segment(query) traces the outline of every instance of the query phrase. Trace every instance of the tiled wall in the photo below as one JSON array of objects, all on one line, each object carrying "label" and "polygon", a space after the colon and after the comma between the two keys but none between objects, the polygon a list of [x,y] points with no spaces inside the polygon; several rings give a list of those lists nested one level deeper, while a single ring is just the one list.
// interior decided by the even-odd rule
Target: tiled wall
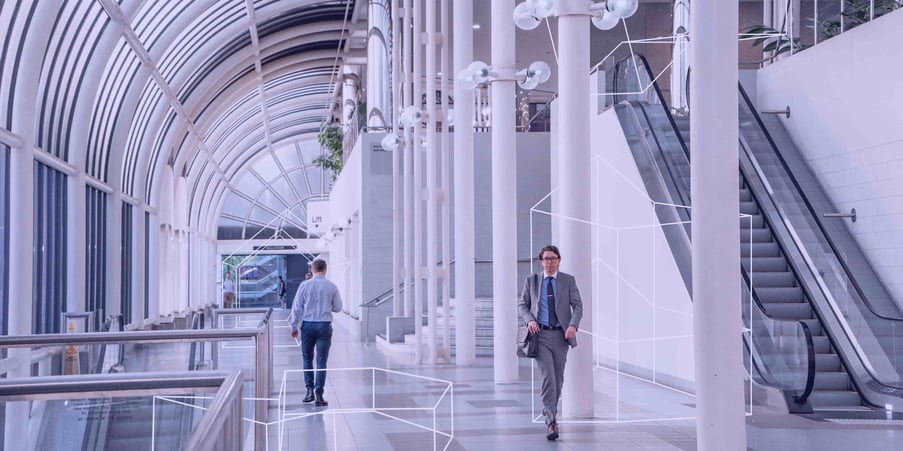
[{"label": "tiled wall", "polygon": [[760,71],[758,79],[758,105],[761,110],[791,106],[793,116],[783,122],[840,212],[857,209],[858,221],[846,223],[876,270],[899,304],[903,305],[903,84],[898,76],[903,70],[903,49],[898,45],[903,39],[903,9],[838,36]]}]

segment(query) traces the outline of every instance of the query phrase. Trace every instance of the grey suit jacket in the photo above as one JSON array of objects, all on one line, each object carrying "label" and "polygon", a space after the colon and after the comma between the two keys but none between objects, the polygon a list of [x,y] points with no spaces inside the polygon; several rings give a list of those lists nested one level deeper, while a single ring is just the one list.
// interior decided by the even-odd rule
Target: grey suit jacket
[{"label": "grey suit jacket", "polygon": [[[563,325],[572,325],[578,328],[583,314],[582,302],[575,278],[571,275],[559,271],[557,276],[556,307],[556,312],[559,322]],[[518,303],[518,311],[525,324],[537,320],[541,295],[541,286],[544,274],[531,274],[526,278],[523,290]],[[576,347],[576,338],[568,340],[571,347]]]}]

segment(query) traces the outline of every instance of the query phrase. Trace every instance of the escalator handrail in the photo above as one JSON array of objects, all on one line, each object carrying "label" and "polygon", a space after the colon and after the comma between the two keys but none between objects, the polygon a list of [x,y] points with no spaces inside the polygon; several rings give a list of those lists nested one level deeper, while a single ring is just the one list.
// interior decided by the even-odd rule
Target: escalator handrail
[{"label": "escalator handrail", "polygon": [[668,107],[663,95],[656,82],[647,59],[642,54],[634,54],[624,57],[615,64],[613,86],[615,93],[615,97],[617,100],[618,86],[618,73],[621,67],[626,61],[636,57],[641,60],[644,69],[651,82],[651,86],[654,90],[660,104],[667,114],[667,118],[675,131],[679,142],[690,162],[690,153],[687,145],[680,133],[676,123]]},{"label": "escalator handrail", "polygon": [[[808,326],[800,321],[775,318],[769,315],[766,308],[761,302],[754,286],[751,285],[746,269],[741,267],[741,274],[747,287],[750,287],[751,298],[760,314],[775,322],[788,324],[793,323],[800,324],[807,345],[807,366],[806,381],[802,395],[794,396],[795,402],[804,405],[814,386],[814,381],[816,365],[814,347],[814,340]],[[637,127],[637,132],[642,131],[642,127],[639,123],[639,116],[634,109],[638,108],[643,109],[643,116],[649,125],[649,129],[661,153],[661,145],[654,128],[642,104],[631,102],[623,103],[631,112]],[[754,365],[764,381],[772,386],[781,387],[781,383],[771,380],[770,376],[773,370],[769,369],[767,363],[754,358]],[[641,137],[649,151],[653,150],[645,136]],[[746,344],[752,355],[756,355],[752,351],[755,347],[751,342]],[[686,210],[681,209],[686,214],[690,214]],[[669,174],[672,174],[669,167]]]},{"label": "escalator handrail", "polygon": [[[751,297],[757,308],[763,315],[773,321],[784,322],[796,322],[802,325],[802,329],[806,340],[807,348],[807,379],[803,394],[795,398],[799,404],[804,404],[813,390],[816,365],[814,347],[814,341],[810,330],[806,324],[799,321],[791,321],[772,317],[762,303],[755,288],[751,283],[747,270],[741,266],[740,271],[746,285],[750,287]],[[659,100],[660,105],[671,125],[688,161],[690,161],[690,154],[689,149],[682,137],[662,94],[656,83],[652,82],[653,87]],[[629,56],[620,60],[615,66],[614,75],[615,90],[617,93],[617,75],[622,65],[633,57]],[[643,106],[639,105],[647,121],[650,125],[650,130],[660,150],[662,146]],[[654,80],[647,60],[643,55],[635,54],[640,60],[650,80]]]},{"label": "escalator handrail", "polygon": [[811,215],[821,234],[833,252],[835,257],[840,264],[843,270],[845,275],[868,310],[877,317],[890,321],[903,322],[903,318],[891,317],[877,312],[856,280],[846,262],[841,256],[842,255],[828,233],[822,222],[798,181],[794,176],[790,168],[767,129],[742,86],[740,84],[739,91],[743,100],[751,112],[760,130],[766,138],[774,153],[777,157],[783,167],[788,178],[796,189],[805,206]]},{"label": "escalator handrail", "polygon": [[802,394],[798,397],[794,396],[794,401],[798,404],[805,404],[814,389],[814,380],[816,371],[815,360],[815,351],[814,342],[810,328],[805,322],[799,321],[806,338],[808,360],[809,360],[806,385]]}]

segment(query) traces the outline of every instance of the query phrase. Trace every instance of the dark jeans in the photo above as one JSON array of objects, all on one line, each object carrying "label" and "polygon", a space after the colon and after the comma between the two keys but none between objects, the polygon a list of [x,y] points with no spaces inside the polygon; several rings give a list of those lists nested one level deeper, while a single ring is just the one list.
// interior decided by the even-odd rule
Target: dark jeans
[{"label": "dark jeans", "polygon": [[[314,352],[316,349],[316,369],[321,370],[326,368],[333,330],[330,322],[302,322],[300,330],[303,370],[309,370],[313,369],[313,362]],[[325,384],[326,375],[326,371],[304,371],[305,387],[308,388],[323,389]]]}]

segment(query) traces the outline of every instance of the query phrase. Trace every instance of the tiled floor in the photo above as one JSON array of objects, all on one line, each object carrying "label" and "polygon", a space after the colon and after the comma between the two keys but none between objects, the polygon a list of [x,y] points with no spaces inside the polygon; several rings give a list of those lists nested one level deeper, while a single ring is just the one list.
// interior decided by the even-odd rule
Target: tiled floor
[{"label": "tiled floor", "polygon": [[[521,383],[497,386],[493,381],[492,358],[479,358],[475,366],[459,367],[453,365],[417,366],[386,356],[374,346],[360,344],[336,323],[329,363],[326,397],[330,404],[326,409],[300,403],[304,392],[301,372],[300,350],[292,346],[284,320],[285,312],[277,312],[274,367],[277,388],[286,379],[286,399],[284,416],[273,402],[270,421],[285,420],[269,427],[269,449],[340,450],[425,450],[434,449],[466,450],[655,450],[696,449],[695,420],[674,418],[692,417],[695,404],[693,397],[621,377],[621,396],[612,395],[615,376],[604,370],[596,370],[596,413],[602,422],[598,424],[561,424],[561,439],[552,443],[545,439],[543,425],[531,422],[531,376],[529,360],[520,361]],[[903,427],[889,423],[842,424],[826,420],[825,416],[809,418],[787,415],[756,408],[753,416],[747,417],[748,448],[755,450],[800,450],[903,449]],[[441,381],[422,379],[400,373],[452,381],[454,401]],[[428,431],[432,428],[450,434],[454,417],[454,439]],[[660,418],[666,421],[611,422],[617,418],[624,420]],[[349,368],[379,368],[398,372],[375,370],[353,370]]]}]

